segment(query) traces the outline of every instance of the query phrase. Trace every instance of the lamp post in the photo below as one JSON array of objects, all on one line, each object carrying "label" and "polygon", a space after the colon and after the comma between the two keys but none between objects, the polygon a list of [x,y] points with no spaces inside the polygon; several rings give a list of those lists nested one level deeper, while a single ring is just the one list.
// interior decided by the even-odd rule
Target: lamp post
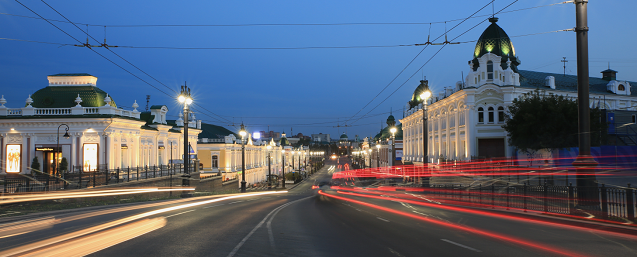
[{"label": "lamp post", "polygon": [[184,111],[183,109],[184,115],[184,153],[183,157],[184,167],[184,173],[183,177],[186,177],[182,181],[182,185],[186,186],[189,185],[189,181],[187,177],[190,177],[189,164],[189,151],[188,132],[188,128],[189,114],[188,116],[189,109],[188,107],[193,101],[191,97],[190,90],[186,85],[181,86],[181,91],[178,97],[178,101],[184,104]]},{"label": "lamp post", "polygon": [[381,146],[380,144],[376,144],[377,152],[377,168],[380,168],[380,150]]},{"label": "lamp post", "polygon": [[271,185],[271,152],[272,146],[270,145],[267,146],[268,156],[268,177],[267,181],[268,183],[268,187],[272,186]]},{"label": "lamp post", "polygon": [[284,189],[286,188],[285,181],[285,149],[281,150],[282,156],[282,188]]},{"label": "lamp post", "polygon": [[[58,174],[60,173],[61,155],[61,150],[59,146],[59,131],[61,126],[66,126],[65,130],[65,134],[62,136],[66,139],[70,138],[70,135],[68,134],[69,128],[70,127],[66,124],[62,124],[58,126],[57,133],[57,143],[56,152],[57,152],[55,157],[56,161],[56,165],[57,165],[56,169]],[[63,173],[62,175],[62,179],[64,180],[65,177]],[[66,184],[66,181],[63,181],[63,184],[64,185]],[[63,185],[63,190],[65,187],[65,185],[64,187]]]},{"label": "lamp post", "polygon": [[242,122],[241,127],[239,133],[241,137],[241,141],[242,143],[241,147],[242,153],[242,175],[241,188],[241,192],[244,193],[246,192],[246,188],[245,173],[245,140],[244,140],[247,133],[245,129],[244,125]]},{"label": "lamp post", "polygon": [[395,157],[396,159],[395,152],[395,134],[397,130],[396,127],[392,127],[390,130],[390,131],[392,134],[392,158],[391,165],[394,166],[395,166]]},{"label": "lamp post", "polygon": [[370,159],[369,166],[371,169],[372,165],[372,151],[371,146],[369,150],[368,148],[369,154],[369,161]]},{"label": "lamp post", "polygon": [[428,163],[428,151],[427,153],[428,145],[428,140],[427,121],[427,117],[426,113],[427,109],[427,99],[431,96],[431,92],[430,92],[427,84],[425,84],[425,87],[423,92],[420,96],[422,101],[423,101],[423,117],[422,115],[423,123],[423,135],[423,164]]}]

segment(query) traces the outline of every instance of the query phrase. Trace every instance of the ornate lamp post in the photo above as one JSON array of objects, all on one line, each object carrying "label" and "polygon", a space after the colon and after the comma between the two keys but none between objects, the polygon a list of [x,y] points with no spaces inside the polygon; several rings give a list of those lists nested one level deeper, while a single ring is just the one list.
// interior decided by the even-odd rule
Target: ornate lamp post
[{"label": "ornate lamp post", "polygon": [[242,175],[241,188],[241,192],[244,193],[246,192],[246,187],[245,172],[246,174],[245,167],[245,137],[247,134],[247,133],[243,124],[242,122],[241,127],[239,133],[241,137],[242,147],[241,145],[242,155]]},{"label": "ornate lamp post", "polygon": [[381,167],[380,166],[380,150],[381,146],[380,144],[376,144],[377,152],[377,168]]},{"label": "ornate lamp post", "polygon": [[371,160],[372,156],[372,149],[370,149],[372,148],[368,149],[369,153],[369,159],[370,161],[369,166],[371,169],[372,165],[372,158]]},{"label": "ornate lamp post", "polygon": [[267,181],[268,183],[268,187],[272,186],[271,185],[271,167],[271,152],[272,146],[270,145],[267,146],[268,156],[268,177]]},{"label": "ornate lamp post", "polygon": [[285,149],[281,150],[282,156],[282,188],[284,189],[286,188],[285,181]]},{"label": "ornate lamp post", "polygon": [[[190,170],[189,169],[189,158],[190,150],[189,152],[188,131],[188,126],[189,114],[188,116],[189,109],[188,107],[193,101],[191,97],[190,90],[186,85],[181,86],[181,91],[178,97],[178,101],[184,104],[184,140],[183,138],[184,144],[184,153],[183,157],[184,167],[184,173],[185,173],[184,177],[189,177]],[[182,185],[189,185],[189,182],[187,178],[182,179]]]},{"label": "ornate lamp post", "polygon": [[[58,126],[57,133],[57,145],[56,149],[57,151],[55,159],[56,159],[56,166],[57,164],[56,170],[59,175],[60,173],[61,155],[62,155],[61,150],[59,146],[59,131],[61,126],[66,126],[65,130],[65,134],[62,136],[66,139],[70,138],[70,135],[68,134],[69,128],[70,127],[66,124],[62,124]],[[61,175],[62,179],[64,180],[65,178],[64,174]],[[62,181],[64,185],[66,184],[66,181]],[[64,188],[65,186],[64,186],[62,187]]]},{"label": "ornate lamp post", "polygon": [[395,152],[395,134],[397,130],[396,127],[392,127],[390,130],[390,131],[392,134],[392,156],[391,165],[394,166],[395,166],[395,157],[396,159]]},{"label": "ornate lamp post", "polygon": [[420,96],[420,97],[423,102],[423,117],[422,115],[423,123],[423,155],[423,164],[428,162],[428,151],[427,153],[428,145],[428,140],[427,121],[427,117],[426,113],[427,109],[427,101],[431,94],[427,84],[425,84],[425,87],[423,92]]}]

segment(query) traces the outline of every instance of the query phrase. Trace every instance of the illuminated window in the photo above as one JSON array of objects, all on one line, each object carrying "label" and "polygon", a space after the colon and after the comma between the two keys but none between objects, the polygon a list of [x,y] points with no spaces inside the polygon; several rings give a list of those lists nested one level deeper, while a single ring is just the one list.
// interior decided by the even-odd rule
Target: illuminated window
[{"label": "illuminated window", "polygon": [[493,80],[494,76],[493,75],[493,63],[492,61],[488,61],[487,64],[487,79],[489,80]]},{"label": "illuminated window", "polygon": [[494,109],[493,107],[489,107],[488,110],[488,116],[489,120],[488,121],[489,123],[493,123],[494,121]]},{"label": "illuminated window", "polygon": [[498,107],[498,121],[499,123],[503,123],[505,119],[504,112],[504,108],[502,107]]},{"label": "illuminated window", "polygon": [[484,123],[484,110],[481,106],[479,109],[478,107],[478,117],[479,121],[477,122],[481,123]]}]

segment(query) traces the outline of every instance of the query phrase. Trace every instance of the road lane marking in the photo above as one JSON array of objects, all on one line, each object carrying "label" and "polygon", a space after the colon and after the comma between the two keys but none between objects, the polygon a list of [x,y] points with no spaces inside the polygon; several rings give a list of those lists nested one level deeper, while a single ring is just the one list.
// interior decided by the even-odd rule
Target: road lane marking
[{"label": "road lane marking", "polygon": [[179,215],[190,212],[195,211],[195,209],[187,211],[186,211],[179,213],[167,216],[164,218],[167,218]]},{"label": "road lane marking", "polygon": [[242,202],[244,201],[234,201],[236,202],[231,202],[227,204],[232,204]]},{"label": "road lane marking", "polygon": [[[282,205],[274,209],[269,213],[267,214],[265,218],[252,229],[238,244],[229,254],[228,257],[233,257],[242,246],[251,236],[258,228],[260,228],[271,215],[279,210],[299,201],[311,198],[315,197],[314,196],[311,196],[293,201]],[[272,247],[274,247],[274,243],[273,236],[271,230],[268,230],[269,234],[270,240]]]},{"label": "road lane marking", "polygon": [[441,239],[441,240],[455,245],[458,246],[471,250],[477,252],[481,252],[480,250],[464,245],[463,245],[459,243],[457,243],[453,241],[445,239]]},{"label": "road lane marking", "polygon": [[378,219],[386,222],[390,222],[390,221],[379,217],[375,217]]},{"label": "road lane marking", "polygon": [[226,204],[219,204],[215,205],[204,207],[202,209],[212,208],[213,207],[225,205]]}]

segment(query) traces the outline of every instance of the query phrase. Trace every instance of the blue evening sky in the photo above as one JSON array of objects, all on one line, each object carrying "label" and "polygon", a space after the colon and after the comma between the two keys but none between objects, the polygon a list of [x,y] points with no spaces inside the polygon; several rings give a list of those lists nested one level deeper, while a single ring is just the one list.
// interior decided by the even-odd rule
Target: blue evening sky
[{"label": "blue evening sky", "polygon": [[[397,119],[402,118],[402,110],[422,77],[426,75],[434,94],[462,79],[461,74],[469,72],[467,61],[471,60],[475,42],[445,46],[421,71],[417,70],[443,46],[428,46],[397,79],[354,119],[349,119],[378,94],[424,47],[417,46],[367,48],[305,49],[231,49],[197,50],[126,48],[112,48],[114,52],[148,74],[143,73],[106,49],[93,48],[99,53],[171,96],[162,93],[86,48],[10,40],[14,39],[66,44],[79,44],[75,40],[45,21],[21,16],[37,17],[17,1],[0,1],[0,88],[10,107],[22,107],[28,95],[47,85],[46,75],[60,73],[89,73],[99,78],[97,86],[110,93],[119,106],[129,109],[135,100],[144,109],[146,94],[151,95],[151,104],[166,104],[175,120],[179,107],[173,98],[177,95],[164,84],[177,92],[185,80],[192,89],[198,112],[197,118],[235,130],[232,124],[244,122],[250,131],[270,130],[308,134],[323,132],[337,138],[345,130],[334,126],[348,124],[348,137],[376,135],[392,108]],[[432,40],[444,33],[446,20],[448,30],[490,2],[485,0],[413,1],[145,1],[116,0],[105,1],[50,0],[46,2],[74,23],[91,24],[88,33],[101,42],[105,35],[108,45],[142,47],[291,48],[320,47],[385,46],[406,45],[426,42],[430,27]],[[546,33],[521,37],[516,36],[573,28],[575,24],[575,7],[572,3],[532,8],[562,2],[558,0],[519,0],[504,11],[520,11],[498,14],[499,24],[511,37],[521,64],[519,69],[563,73],[562,56],[568,59],[566,73],[576,73],[575,32]],[[637,0],[591,0],[589,4],[590,75],[596,77],[610,64],[621,80],[637,81],[637,55],[634,11],[637,7]],[[507,6],[515,0],[497,0],[476,15],[448,33],[449,40],[458,37],[459,42],[476,40],[489,24],[486,16]],[[40,0],[19,0],[26,6],[47,19],[65,20]],[[250,26],[167,26],[125,27],[116,25],[242,25],[246,24],[338,24],[342,25]],[[52,22],[57,26],[82,42],[86,40],[85,33],[68,23]],[[421,23],[417,24],[387,24],[343,25],[349,23]],[[368,112],[370,117],[357,119]],[[84,31],[87,25],[77,25]],[[395,90],[394,94],[381,104]]]}]

